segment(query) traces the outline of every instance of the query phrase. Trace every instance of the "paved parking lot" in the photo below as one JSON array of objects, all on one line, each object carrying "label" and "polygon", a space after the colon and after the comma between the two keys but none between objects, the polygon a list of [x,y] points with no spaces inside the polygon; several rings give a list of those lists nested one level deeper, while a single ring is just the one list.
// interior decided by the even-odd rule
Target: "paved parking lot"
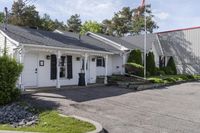
[{"label": "paved parking lot", "polygon": [[131,90],[114,87],[104,87],[88,88],[70,89],[57,91],[53,91],[44,93],[39,93],[32,95],[33,101],[36,104],[45,107],[54,108],[59,110],[63,113],[69,115],[73,114],[92,119],[102,124],[109,133],[200,133],[200,82],[193,82],[174,86],[165,88],[135,92]]}]

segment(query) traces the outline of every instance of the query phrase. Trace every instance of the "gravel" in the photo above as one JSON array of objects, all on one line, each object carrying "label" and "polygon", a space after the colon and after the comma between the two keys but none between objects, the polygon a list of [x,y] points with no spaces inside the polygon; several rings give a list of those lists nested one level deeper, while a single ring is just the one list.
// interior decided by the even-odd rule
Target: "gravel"
[{"label": "gravel", "polygon": [[11,126],[16,128],[18,127],[31,126],[37,123],[38,121],[38,114],[34,113],[34,108],[27,104],[18,103],[14,103],[9,105],[4,106],[0,106],[0,124],[7,124],[11,125]]}]

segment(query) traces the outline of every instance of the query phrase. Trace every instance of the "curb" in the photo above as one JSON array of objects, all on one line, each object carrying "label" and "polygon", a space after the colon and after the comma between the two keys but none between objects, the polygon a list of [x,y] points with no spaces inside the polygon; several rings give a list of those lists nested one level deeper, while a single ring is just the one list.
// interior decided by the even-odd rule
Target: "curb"
[{"label": "curb", "polygon": [[96,129],[95,131],[87,132],[88,133],[104,133],[104,130],[101,124],[95,121],[88,119],[89,118],[85,118],[78,116],[74,115],[68,116],[62,114],[58,114],[62,117],[72,117],[76,119],[90,123],[94,125]]}]

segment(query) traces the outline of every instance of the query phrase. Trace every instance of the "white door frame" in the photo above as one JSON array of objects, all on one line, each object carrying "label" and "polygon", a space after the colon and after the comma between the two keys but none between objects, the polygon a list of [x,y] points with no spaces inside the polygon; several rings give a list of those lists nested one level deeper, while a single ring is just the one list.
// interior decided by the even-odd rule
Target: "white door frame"
[{"label": "white door frame", "polygon": [[[34,70],[35,80],[34,78],[35,82],[34,80],[35,84],[33,85],[27,86],[25,82],[26,82],[25,79],[22,81],[25,88],[38,88],[38,81],[39,83],[38,79],[39,73],[38,74],[39,70],[39,64],[38,60],[39,56],[38,58],[38,53],[34,52],[33,53],[29,51],[30,52],[25,53],[25,57],[26,59],[26,55],[29,54],[30,54],[30,56],[34,55],[34,57],[36,60],[35,64],[36,62],[35,66],[36,68]],[[28,65],[27,61],[26,60],[25,58],[24,60],[24,65]],[[27,78],[26,77],[28,76],[30,75],[24,75],[27,73],[23,72],[23,77]],[[35,73],[35,71],[37,68],[37,73]]]}]

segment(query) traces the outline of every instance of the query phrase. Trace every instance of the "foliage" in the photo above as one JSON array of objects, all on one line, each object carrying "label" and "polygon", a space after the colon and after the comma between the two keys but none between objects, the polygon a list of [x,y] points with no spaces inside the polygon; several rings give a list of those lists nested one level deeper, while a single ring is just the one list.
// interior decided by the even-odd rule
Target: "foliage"
[{"label": "foliage", "polygon": [[93,21],[87,21],[82,25],[81,30],[81,34],[84,34],[90,31],[90,32],[97,33],[102,33],[102,28],[101,24],[97,23],[99,22]]},{"label": "foliage", "polygon": [[147,67],[147,71],[151,74],[149,75],[155,75],[156,73],[156,68],[154,56],[153,52],[149,52],[147,55],[146,61],[147,59],[147,65],[146,63]]},{"label": "foliage", "polygon": [[142,61],[142,54],[140,50],[132,50],[128,58],[128,63],[134,63],[142,65],[143,64]]},{"label": "foliage", "polygon": [[0,12],[0,23],[3,23],[4,17],[4,13],[2,12]]},{"label": "foliage", "polygon": [[26,5],[23,3],[14,2],[14,4],[12,6],[12,11],[10,15],[9,13],[9,17],[8,21],[10,24],[20,26],[35,27],[42,28],[40,29],[52,31],[56,29],[65,30],[66,30],[66,27],[63,22],[59,22],[58,20],[53,21],[48,14],[43,14],[45,15],[41,18],[40,19],[39,13],[34,5]]},{"label": "foliage", "polygon": [[14,59],[11,58],[6,56],[2,56],[1,58],[0,56],[0,105],[6,104],[15,100],[19,97],[20,93],[19,89],[16,88],[16,83],[21,72],[22,72],[22,68],[23,68],[21,64],[17,63]]},{"label": "foliage", "polygon": [[[140,34],[145,31],[145,8],[144,6],[141,10],[141,7],[137,7],[139,8],[133,9],[134,10],[134,14],[132,24],[132,29],[131,32],[130,30],[131,34],[135,35],[133,34]],[[146,9],[147,15],[146,14],[147,26],[147,32],[152,33],[153,33],[153,30],[158,28],[157,24],[156,23],[153,19],[154,19],[154,15],[152,15],[151,6],[152,5],[146,5]],[[140,11],[140,15],[138,15],[138,11]]]},{"label": "foliage", "polygon": [[9,23],[14,24],[12,25],[24,26],[35,27],[39,26],[40,20],[39,14],[34,5],[30,6],[26,6],[24,3],[14,2],[14,4],[12,6],[12,12],[9,18]]},{"label": "foliage", "polygon": [[175,63],[173,57],[170,57],[170,58],[167,64],[167,68],[171,70],[171,74],[174,75],[178,74],[177,73],[177,71]]},{"label": "foliage", "polygon": [[[110,20],[107,19],[102,22],[103,26],[103,32],[108,35],[123,36],[127,34],[136,35],[134,34],[139,34],[143,33],[145,29],[144,18],[144,7],[141,11],[140,7],[133,9],[132,9],[129,7],[124,7],[122,10],[114,14],[113,18]],[[158,27],[153,19],[154,17],[152,14],[151,7],[150,5],[146,5],[147,15],[147,31],[150,33],[152,33],[154,29],[157,29]],[[138,14],[139,8],[140,10],[140,14]]]},{"label": "foliage", "polygon": [[42,30],[52,31],[57,29],[62,30],[66,30],[67,29],[63,22],[59,22],[57,19],[54,21],[52,20],[48,14],[44,14],[44,16],[40,19],[40,23],[39,28],[44,29]]},{"label": "foliage", "polygon": [[79,33],[81,31],[81,27],[82,21],[81,23],[80,15],[76,14],[74,15],[72,15],[67,21],[68,30],[71,31],[76,32],[74,33]]},{"label": "foliage", "polygon": [[170,83],[174,83],[184,81],[199,80],[200,80],[200,76],[196,75],[170,75],[166,76],[152,77],[148,78],[148,80],[152,83],[167,83],[165,84]]},{"label": "foliage", "polygon": [[140,77],[144,76],[144,67],[142,65],[134,63],[127,63],[125,66],[126,69],[129,74],[133,74],[138,76],[142,76]]},{"label": "foliage", "polygon": [[36,132],[40,132],[57,133],[79,133],[88,132],[94,130],[95,130],[95,128],[92,124],[85,122],[69,117],[61,117],[57,112],[53,111],[46,111],[48,112],[44,112],[39,115],[39,122],[38,124],[34,126],[17,128],[11,127],[7,125],[0,125],[0,129],[3,130],[19,131]]}]

